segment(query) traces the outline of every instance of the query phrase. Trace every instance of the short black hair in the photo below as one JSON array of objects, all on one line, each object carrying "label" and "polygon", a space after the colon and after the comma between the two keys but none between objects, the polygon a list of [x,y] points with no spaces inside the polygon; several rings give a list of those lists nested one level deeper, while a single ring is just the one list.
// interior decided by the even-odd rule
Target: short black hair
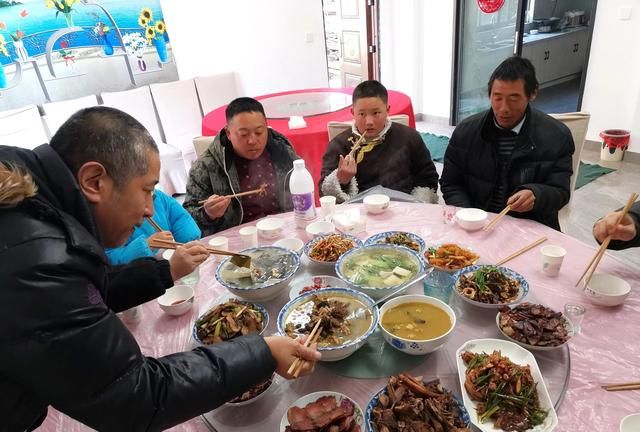
[{"label": "short black hair", "polygon": [[362,82],[354,89],[352,97],[352,103],[355,104],[358,99],[365,98],[376,97],[381,99],[386,106],[388,102],[388,93],[386,88],[379,81],[375,80],[368,80]]},{"label": "short black hair", "polygon": [[539,84],[536,78],[535,69],[530,60],[514,55],[503,61],[493,72],[488,83],[488,95],[491,96],[492,86],[495,80],[508,81],[516,81],[521,78],[524,82],[525,93],[530,98],[538,88]]},{"label": "short black hair", "polygon": [[227,107],[225,111],[226,119],[228,124],[234,116],[241,113],[248,112],[258,112],[262,114],[266,119],[266,115],[263,106],[260,102],[255,99],[248,97],[240,97],[233,100]]},{"label": "short black hair", "polygon": [[128,114],[114,108],[103,106],[96,106],[77,111],[61,126],[51,139],[50,145],[62,158],[75,176],[82,165],[91,161],[98,162],[103,165],[117,187],[122,187],[133,178],[147,173],[149,165],[147,152],[151,151],[158,154],[158,147],[149,133],[140,122]]}]

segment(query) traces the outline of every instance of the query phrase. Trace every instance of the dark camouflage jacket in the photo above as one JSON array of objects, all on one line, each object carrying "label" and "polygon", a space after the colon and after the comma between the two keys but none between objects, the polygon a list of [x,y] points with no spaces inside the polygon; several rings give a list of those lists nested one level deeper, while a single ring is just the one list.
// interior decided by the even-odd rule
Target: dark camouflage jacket
[{"label": "dark camouflage jacket", "polygon": [[[206,151],[198,159],[193,165],[189,173],[186,196],[183,206],[192,216],[200,228],[204,237],[240,224],[243,220],[243,212],[240,198],[233,199],[223,217],[214,220],[210,219],[198,202],[206,199],[212,195],[229,195],[240,191],[239,179],[236,168],[233,163],[233,148],[225,133],[221,131]],[[274,168],[277,181],[277,196],[280,207],[283,211],[292,211],[292,204],[288,186],[286,182],[287,174],[292,168],[293,160],[299,159],[286,137],[270,128],[266,150],[270,154]]]}]

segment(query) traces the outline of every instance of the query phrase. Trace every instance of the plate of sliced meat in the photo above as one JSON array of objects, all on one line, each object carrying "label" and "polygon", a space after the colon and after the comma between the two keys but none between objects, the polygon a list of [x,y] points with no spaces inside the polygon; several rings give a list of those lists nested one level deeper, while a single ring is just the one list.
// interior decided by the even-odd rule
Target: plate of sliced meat
[{"label": "plate of sliced meat", "polygon": [[348,432],[364,432],[364,417],[361,408],[350,398],[340,393],[328,391],[319,391],[299,398],[287,411],[282,418],[280,426],[280,432],[319,432],[323,431]]}]

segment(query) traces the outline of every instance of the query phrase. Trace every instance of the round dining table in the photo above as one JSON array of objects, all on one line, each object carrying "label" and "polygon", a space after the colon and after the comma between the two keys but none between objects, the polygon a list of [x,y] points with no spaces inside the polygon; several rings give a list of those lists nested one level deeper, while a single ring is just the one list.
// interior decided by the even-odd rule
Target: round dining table
[{"label": "round dining table", "polygon": [[[351,113],[351,96],[354,88],[318,88],[288,91],[255,97],[263,104],[268,125],[288,138],[297,154],[303,159],[314,180],[314,184],[318,186],[322,164],[322,159],[329,141],[327,125],[330,121],[350,121],[354,118]],[[388,102],[390,106],[389,115],[404,114],[409,115],[409,126],[415,129],[415,117],[411,100],[406,94],[396,91],[388,90]],[[202,136],[215,136],[227,125],[225,116],[226,104],[205,115],[202,122]],[[306,124],[303,128],[289,128],[289,120],[291,116],[298,116],[303,117]],[[316,186],[316,199],[318,194]]]},{"label": "round dining table", "polygon": [[[620,420],[626,415],[640,411],[640,391],[607,392],[600,387],[604,383],[640,381],[640,348],[634,332],[640,327],[640,282],[638,269],[623,265],[609,251],[599,264],[598,272],[615,275],[629,282],[632,289],[624,304],[615,308],[592,305],[576,282],[596,251],[595,242],[587,244],[533,221],[504,217],[492,230],[467,232],[450,220],[452,207],[433,204],[400,203],[392,201],[389,208],[379,216],[362,213],[366,223],[366,231],[355,235],[363,240],[374,234],[391,230],[411,231],[423,238],[427,246],[453,242],[469,247],[479,254],[481,265],[494,263],[542,237],[548,238],[544,244],[560,245],[568,251],[558,276],[552,277],[543,273],[539,246],[507,262],[505,266],[521,274],[528,282],[530,289],[525,300],[543,304],[557,311],[563,311],[566,303],[583,305],[586,309],[580,332],[572,337],[564,347],[551,351],[533,351],[559,419],[558,431],[617,431]],[[328,363],[320,362],[313,374],[290,381],[277,377],[265,396],[250,405],[238,407],[224,406],[170,429],[185,432],[212,431],[226,432],[245,431],[279,431],[281,419],[293,402],[302,396],[318,391],[334,391],[347,395],[364,410],[372,396],[386,384],[387,376],[358,377],[358,368],[341,368],[340,362]],[[376,332],[354,356],[365,350],[374,364],[392,355],[409,365],[404,372],[427,379],[439,378],[443,386],[460,396],[462,390],[459,384],[455,353],[460,346],[473,339],[490,338],[504,339],[496,325],[496,310],[481,309],[462,301],[457,294],[431,284],[427,293],[447,301],[456,314],[457,323],[450,340],[436,352],[418,358],[395,352]],[[180,317],[167,316],[154,301],[142,305],[142,319],[136,324],[128,325],[145,355],[158,357],[193,348],[192,329],[197,317],[230,295],[214,276],[218,264],[213,256],[200,267],[199,280],[195,286],[195,304],[190,312]],[[74,432],[90,429],[50,408],[49,416],[40,430]],[[262,303],[269,312],[270,320],[266,334],[276,333],[277,313],[289,299],[288,286],[273,300]],[[331,268],[312,263],[303,255],[301,267],[291,281],[318,274],[336,275]],[[287,221],[282,237],[296,237],[309,241],[306,231],[294,227],[292,212],[277,216]],[[230,250],[241,250],[240,225],[215,235],[228,237]],[[425,293],[429,282],[411,287],[413,293]],[[259,245],[269,245],[278,239],[259,239]],[[361,207],[359,203],[337,207]]]}]

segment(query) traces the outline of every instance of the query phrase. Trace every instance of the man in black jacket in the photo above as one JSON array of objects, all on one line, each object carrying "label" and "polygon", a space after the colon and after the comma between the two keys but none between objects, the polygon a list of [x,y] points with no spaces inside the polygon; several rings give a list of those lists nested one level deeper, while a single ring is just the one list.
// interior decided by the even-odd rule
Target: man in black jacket
[{"label": "man in black jacket", "polygon": [[[144,357],[135,339],[114,313],[160,296],[184,271],[161,260],[141,259],[126,266],[110,267],[102,248],[121,245],[145,216],[152,216],[152,193],[159,176],[159,155],[153,139],[139,122],[119,110],[95,106],[75,113],[59,130],[49,144],[30,150],[0,146],[0,319],[0,430],[21,431],[37,429],[46,416],[48,404],[99,431],[154,431],[164,429],[211,410],[277,372],[284,375],[296,354],[308,360],[305,372],[310,372],[319,353],[289,338],[249,336],[160,358]],[[207,252],[201,246],[190,245],[195,260],[204,260]]]},{"label": "man in black jacket", "polygon": [[636,202],[632,206],[627,215],[617,225],[616,223],[621,211],[611,212],[595,223],[593,227],[593,235],[598,242],[602,243],[607,236],[611,235],[612,239],[607,248],[615,250],[625,249],[633,247],[640,247],[640,202]]},{"label": "man in black jacket", "polygon": [[536,220],[559,231],[558,211],[569,201],[574,147],[572,136],[568,128],[560,122],[530,106],[529,102],[536,98],[538,86],[534,68],[529,60],[514,56],[501,63],[493,73],[488,84],[491,109],[470,117],[459,124],[454,131],[445,154],[444,167],[440,183],[446,204],[461,207],[474,207],[498,213],[509,205],[511,215]]}]

